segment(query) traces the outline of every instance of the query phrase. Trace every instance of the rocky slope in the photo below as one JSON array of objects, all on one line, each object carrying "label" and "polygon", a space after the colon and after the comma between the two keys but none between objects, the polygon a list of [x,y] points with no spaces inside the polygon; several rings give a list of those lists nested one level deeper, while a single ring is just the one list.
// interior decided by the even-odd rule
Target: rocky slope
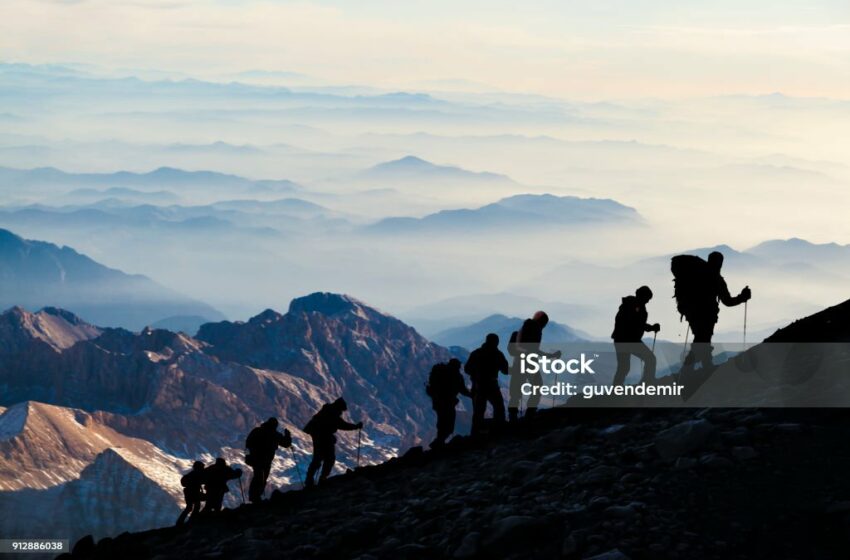
[{"label": "rocky slope", "polygon": [[[316,294],[295,300],[286,315],[269,310],[245,323],[206,324],[197,339],[163,330],[146,329],[140,333],[91,327],[68,312],[50,309],[33,314],[16,307],[0,316],[0,405],[8,408],[0,410],[0,509],[23,514],[3,516],[3,534],[56,534],[75,539],[84,530],[102,536],[129,529],[172,524],[182,498],[178,477],[196,457],[209,461],[220,454],[232,462],[242,463],[244,438],[250,429],[268,416],[276,416],[296,437],[293,452],[281,451],[271,478],[272,488],[297,481],[296,459],[304,470],[312,447],[301,429],[321,404],[342,395],[351,402],[350,417],[368,420],[363,433],[362,463],[380,462],[430,438],[433,421],[422,387],[431,364],[449,359],[449,351],[428,342],[405,324],[346,296]],[[340,434],[339,472],[352,465],[356,452],[356,433]],[[121,512],[144,508],[144,523]],[[229,504],[236,504],[237,494],[230,495]]]},{"label": "rocky slope", "polygon": [[[75,549],[76,558],[253,558],[284,553],[294,558],[514,558],[547,557],[606,559],[751,558],[847,558],[850,553],[850,483],[845,474],[850,465],[850,449],[844,444],[850,420],[845,408],[674,408],[654,409],[622,408],[635,400],[608,400],[606,408],[575,408],[576,397],[565,407],[543,411],[536,421],[476,440],[456,437],[445,451],[424,453],[416,447],[400,458],[335,477],[328,486],[314,490],[276,493],[267,505],[242,507],[214,517],[199,519],[189,527],[161,529],[99,541],[82,540]],[[844,343],[850,316],[850,301],[798,322],[774,336],[774,342],[825,340]],[[695,387],[696,398],[719,387],[712,380],[735,373],[748,396],[801,385],[795,380],[760,375],[757,366],[741,369],[736,362],[753,360],[750,353],[721,366]],[[819,391],[847,393],[842,379],[826,378],[818,382]],[[821,360],[847,364],[842,352],[824,354]],[[764,343],[749,352],[768,351],[773,343]],[[812,345],[793,344],[809,352]]]},{"label": "rocky slope", "polygon": [[326,488],[276,494],[268,505],[240,507],[217,517],[201,519],[184,529],[167,528],[76,545],[74,558],[252,558],[285,556],[289,558],[588,558],[599,560],[715,558],[720,559],[847,558],[850,553],[850,483],[845,475],[850,461],[845,439],[849,419],[845,412],[737,410],[661,411],[558,409],[544,412],[528,429],[485,441],[456,440],[441,454],[411,450],[404,458],[335,478]]}]

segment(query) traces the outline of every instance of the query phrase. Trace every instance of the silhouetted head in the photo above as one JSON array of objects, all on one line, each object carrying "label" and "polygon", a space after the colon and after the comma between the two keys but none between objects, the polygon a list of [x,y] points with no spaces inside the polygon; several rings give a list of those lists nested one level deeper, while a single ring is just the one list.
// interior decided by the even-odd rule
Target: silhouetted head
[{"label": "silhouetted head", "polygon": [[485,340],[485,345],[491,347],[497,347],[499,343],[499,336],[495,333],[488,333]]},{"label": "silhouetted head", "polygon": [[639,301],[644,304],[648,302],[652,299],[653,295],[651,289],[647,286],[642,286],[636,290],[636,296]]},{"label": "silhouetted head", "polygon": [[723,254],[717,251],[714,251],[708,255],[708,262],[711,267],[717,270],[721,269],[724,259]]},{"label": "silhouetted head", "polygon": [[346,401],[341,397],[337,399],[332,403],[333,407],[340,411],[345,411],[348,409]]},{"label": "silhouetted head", "polygon": [[271,417],[265,421],[263,425],[269,428],[275,429],[278,427],[279,423],[276,417]]},{"label": "silhouetted head", "polygon": [[220,468],[226,466],[226,462],[224,458],[218,457],[215,461],[215,466]]},{"label": "silhouetted head", "polygon": [[549,321],[549,317],[545,312],[541,310],[536,312],[532,317],[533,321],[538,323],[541,329],[547,325]]},{"label": "silhouetted head", "polygon": [[199,461],[195,461],[192,466],[192,470],[196,471],[203,470],[205,466],[203,462]]},{"label": "silhouetted head", "polygon": [[456,358],[453,358],[449,360],[448,365],[449,369],[453,371],[460,371],[462,365],[460,361]]}]

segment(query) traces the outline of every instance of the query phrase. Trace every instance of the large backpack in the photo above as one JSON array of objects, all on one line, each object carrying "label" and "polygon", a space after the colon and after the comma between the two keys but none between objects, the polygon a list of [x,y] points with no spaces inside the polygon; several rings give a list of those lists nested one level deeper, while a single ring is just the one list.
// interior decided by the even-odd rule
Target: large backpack
[{"label": "large backpack", "polygon": [[426,385],[426,394],[432,398],[439,398],[445,390],[446,380],[446,372],[448,365],[445,363],[438,363],[433,366],[430,372],[428,382]]},{"label": "large backpack", "polygon": [[679,313],[690,321],[695,313],[699,312],[700,301],[705,298],[706,288],[706,283],[710,275],[709,264],[699,256],[689,255],[678,255],[671,258],[671,271],[674,277],[674,295]]},{"label": "large backpack", "polygon": [[251,451],[255,450],[255,448],[259,446],[261,437],[261,427],[255,427],[251,431],[246,439],[245,448]]}]

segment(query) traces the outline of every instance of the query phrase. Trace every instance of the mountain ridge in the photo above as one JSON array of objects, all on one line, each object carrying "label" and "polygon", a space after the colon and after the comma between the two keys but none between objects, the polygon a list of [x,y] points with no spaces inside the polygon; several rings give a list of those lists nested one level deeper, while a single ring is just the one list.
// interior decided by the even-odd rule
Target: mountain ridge
[{"label": "mountain ridge", "polygon": [[63,307],[104,326],[124,326],[137,330],[170,314],[203,315],[212,318],[224,317],[209,305],[198,302],[160,285],[144,275],[128,274],[101,264],[67,246],[60,246],[44,241],[27,240],[5,229],[0,229],[0,309],[15,306],[37,309]]}]

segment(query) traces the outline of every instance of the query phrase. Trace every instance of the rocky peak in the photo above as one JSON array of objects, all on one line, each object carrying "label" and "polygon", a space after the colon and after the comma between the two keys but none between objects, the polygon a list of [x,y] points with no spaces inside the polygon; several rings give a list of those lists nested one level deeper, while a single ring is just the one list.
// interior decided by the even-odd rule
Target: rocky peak
[{"label": "rocky peak", "polygon": [[253,317],[249,321],[249,323],[254,324],[261,324],[266,325],[279,322],[283,317],[283,315],[272,309],[267,309],[259,314]]},{"label": "rocky peak", "polygon": [[304,313],[317,313],[328,316],[333,316],[348,313],[352,313],[358,315],[362,315],[365,307],[361,302],[347,295],[324,292],[316,292],[306,296],[294,299],[290,304],[289,313],[293,314]]},{"label": "rocky peak", "polygon": [[70,312],[54,308],[46,308],[36,313],[32,313],[20,307],[16,306],[0,315],[0,340],[4,341],[8,347],[14,347],[38,340],[47,344],[57,351],[65,350],[80,341],[95,338],[101,334],[100,329],[89,324]]}]

